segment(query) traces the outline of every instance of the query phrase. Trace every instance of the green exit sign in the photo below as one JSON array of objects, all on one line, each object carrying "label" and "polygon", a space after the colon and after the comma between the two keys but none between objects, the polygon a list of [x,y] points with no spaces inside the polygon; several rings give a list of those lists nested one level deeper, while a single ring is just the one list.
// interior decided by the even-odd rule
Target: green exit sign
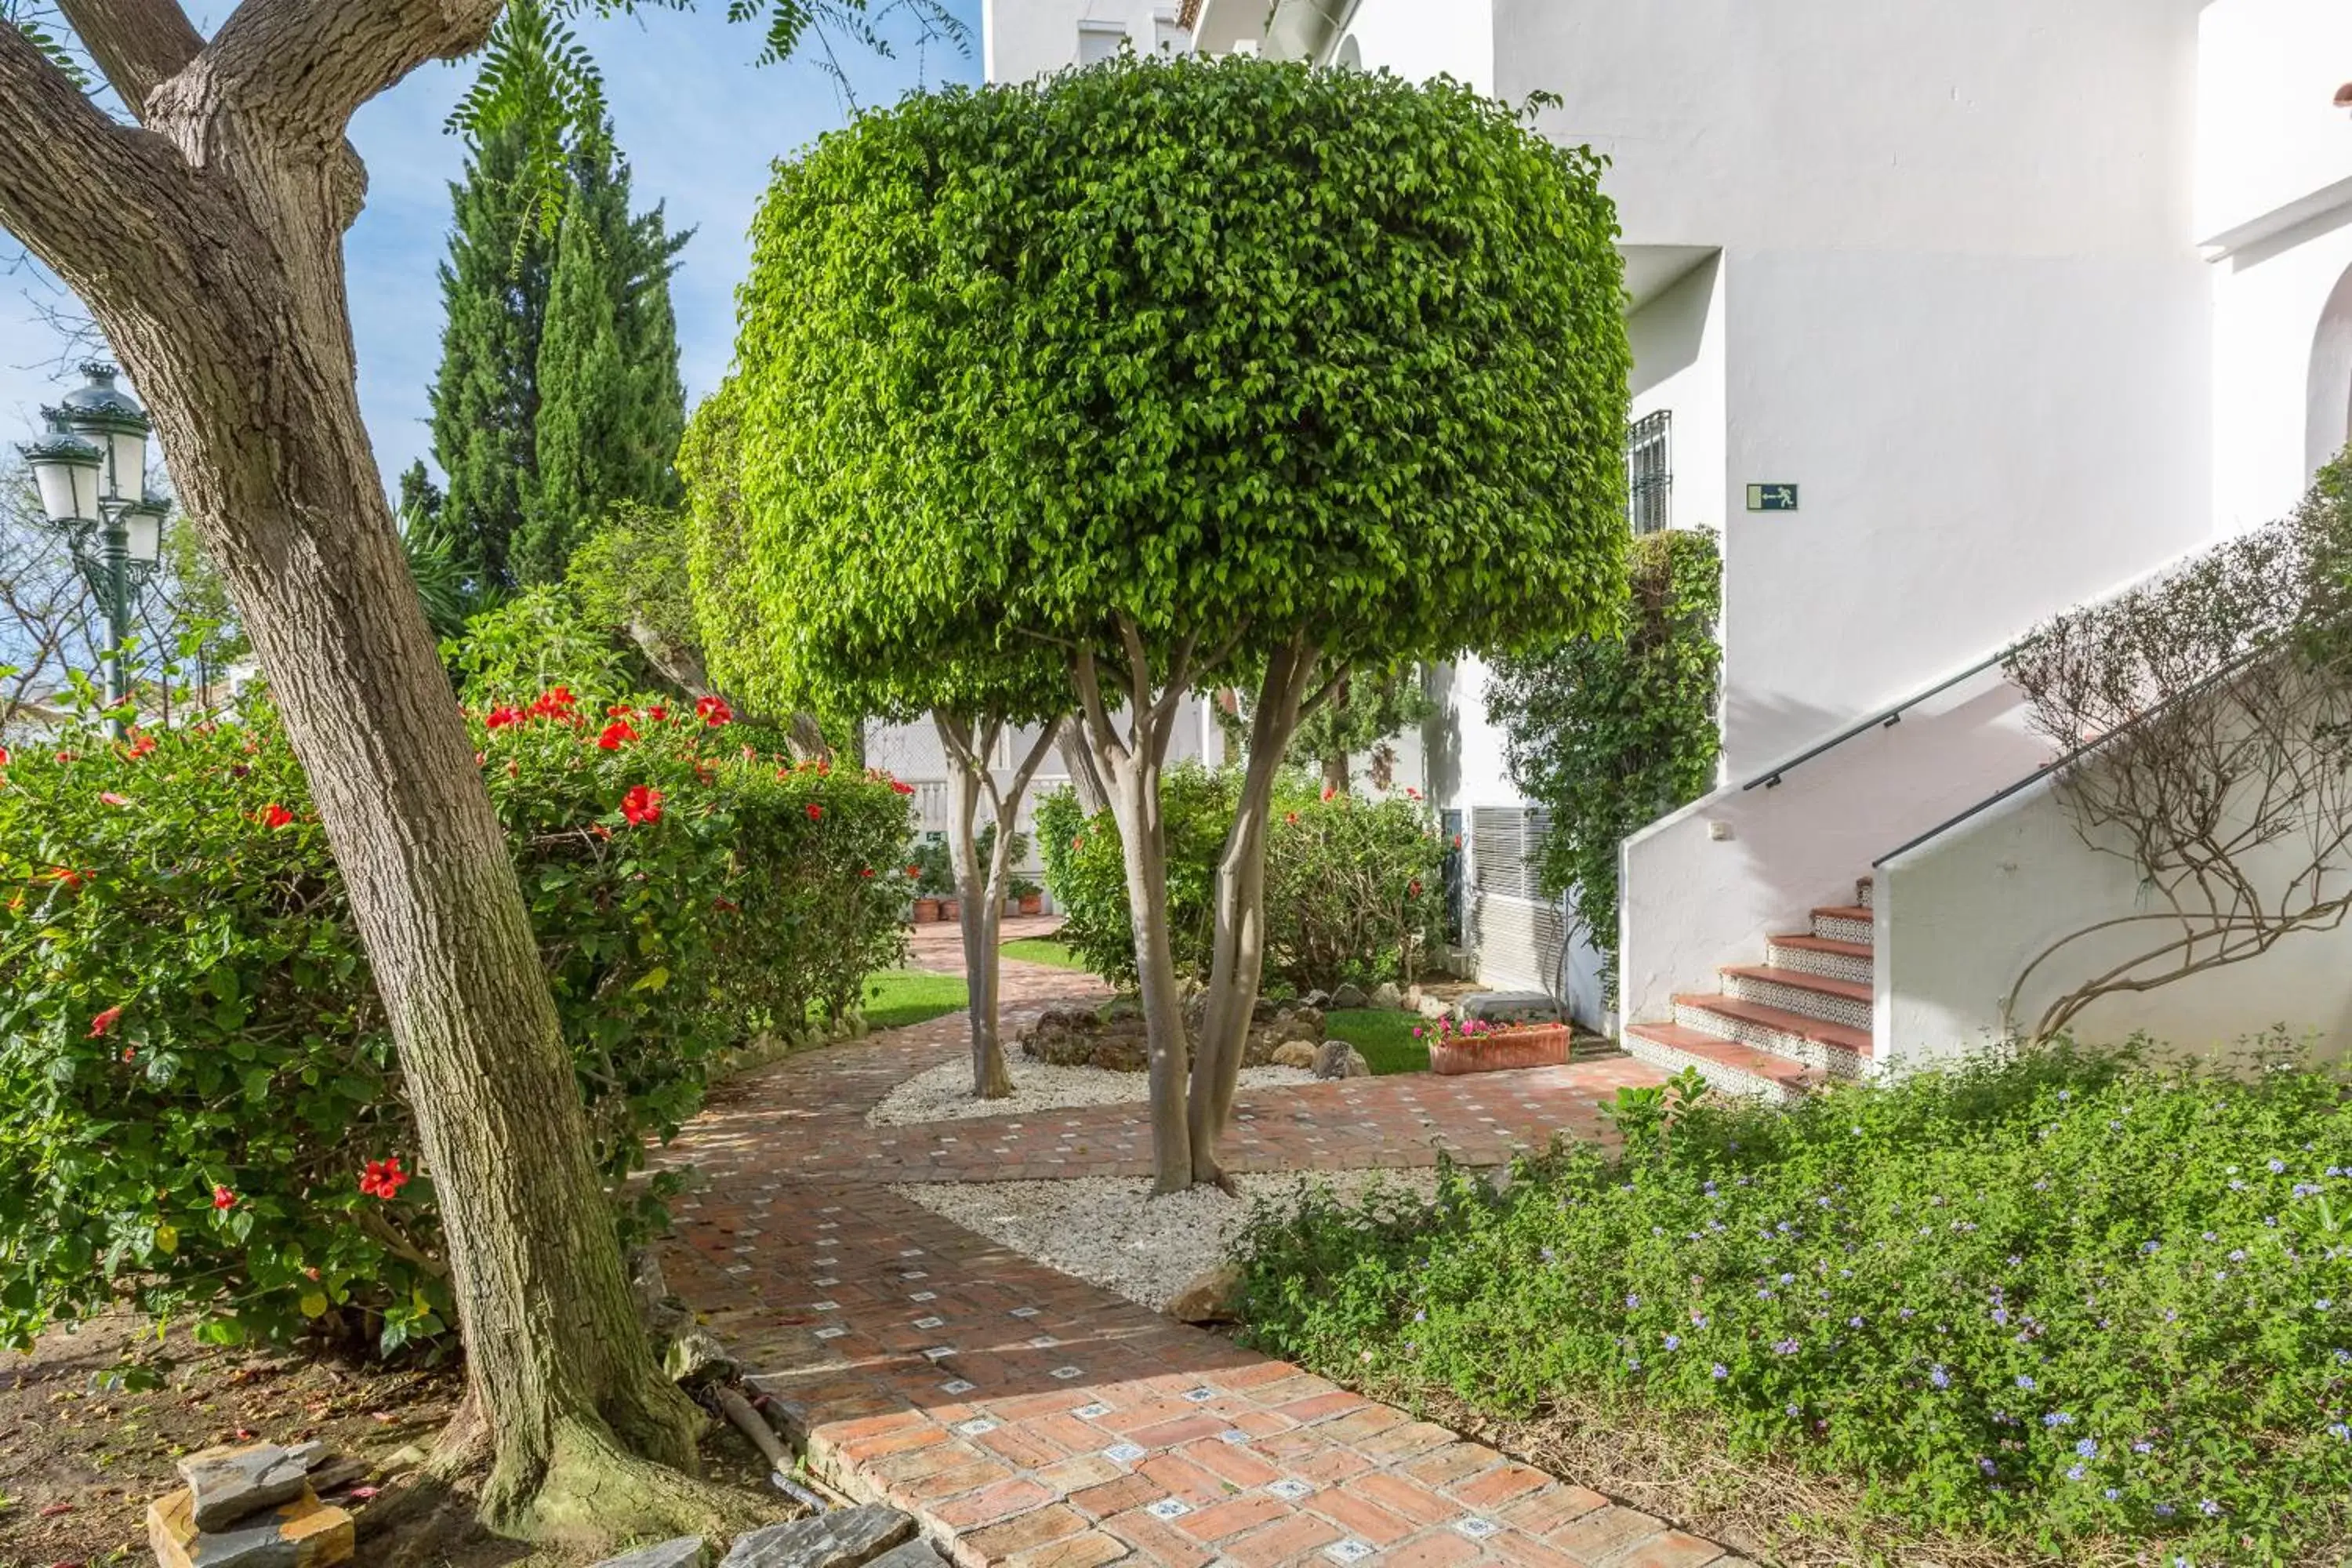
[{"label": "green exit sign", "polygon": [[1747,486],[1746,508],[1750,511],[1794,511],[1799,510],[1799,486],[1793,483],[1751,483]]}]

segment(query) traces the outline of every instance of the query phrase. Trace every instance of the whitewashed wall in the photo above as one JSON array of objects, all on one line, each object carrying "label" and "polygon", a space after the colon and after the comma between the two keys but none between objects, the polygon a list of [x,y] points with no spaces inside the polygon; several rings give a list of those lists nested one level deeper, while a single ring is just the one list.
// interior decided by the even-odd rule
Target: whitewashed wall
[{"label": "whitewashed wall", "polygon": [[[1880,1047],[1897,1066],[1913,1066],[1963,1055],[2004,1033],[2003,1002],[2029,965],[2049,944],[2100,921],[2160,910],[2128,858],[2091,848],[2052,785],[2043,783],[1882,868],[1877,890],[1877,977]],[[2274,1025],[2315,1043],[2325,1056],[2342,1056],[2352,1035],[2352,928],[2290,934],[2263,956],[2139,994],[2103,998],[2086,1009],[2074,1027],[2077,1037],[2090,1043],[2115,1043],[2140,1031],[2181,1052],[2222,1050]],[[2143,948],[2147,926],[2086,938],[2039,970],[2021,996],[2015,1021],[2029,1027],[2051,1002]],[[2266,862],[2277,882],[2308,861],[2289,844]]]},{"label": "whitewashed wall", "polygon": [[982,24],[984,77],[991,82],[1017,81],[1059,70],[1079,60],[1081,34],[1123,37],[1139,55],[1164,49],[1189,49],[1190,38],[1175,25],[1179,7],[1170,0],[983,0]]}]

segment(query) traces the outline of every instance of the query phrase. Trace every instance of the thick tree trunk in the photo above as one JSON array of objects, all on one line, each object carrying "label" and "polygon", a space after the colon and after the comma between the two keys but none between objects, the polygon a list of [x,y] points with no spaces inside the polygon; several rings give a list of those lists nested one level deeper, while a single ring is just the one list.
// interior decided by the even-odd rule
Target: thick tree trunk
[{"label": "thick tree trunk", "polygon": [[1196,1043],[1191,1086],[1190,1138],[1194,1179],[1231,1187],[1217,1158],[1217,1146],[1227,1126],[1262,977],[1265,951],[1265,862],[1274,788],[1289,742],[1309,701],[1305,689],[1318,661],[1315,648],[1300,638],[1271,656],[1253,710],[1249,748],[1236,814],[1221,852],[1216,888],[1211,975],[1201,1037]]},{"label": "thick tree trunk", "polygon": [[950,734],[952,721],[943,717],[936,720],[954,773],[955,816],[950,832],[968,990],[968,1013],[975,1097],[985,1100],[1009,1097],[1012,1088],[999,1037],[998,992],[998,950],[1002,904],[1001,882],[993,868],[1003,861],[1010,835],[1000,826],[988,868],[980,864],[977,841],[979,808],[983,792],[982,772],[996,742],[993,727],[984,726],[970,742],[979,749],[977,757]]},{"label": "thick tree trunk", "polygon": [[[702,1417],[660,1373],[627,1289],[609,1207],[591,1162],[584,1115],[505,843],[403,557],[357,402],[341,265],[341,232],[356,211],[362,175],[341,136],[341,115],[310,125],[332,75],[310,76],[275,100],[247,80],[271,63],[239,12],[196,68],[159,86],[94,42],[154,133],[100,129],[80,151],[102,165],[108,222],[89,223],[89,188],[45,191],[21,161],[44,157],[27,124],[68,154],[75,110],[26,72],[15,30],[0,26],[0,217],[89,304],[151,407],[179,495],[226,581],[268,680],[339,865],[393,1031],[441,1211],[474,1397],[496,1454],[484,1510],[499,1526],[563,1540],[709,1521],[712,1500],[630,1457],[690,1469]],[[289,26],[320,24],[362,77],[380,28],[410,19],[389,8],[350,25],[289,12]],[[175,43],[146,32],[123,47]],[[303,37],[282,40],[302,64]]]},{"label": "thick tree trunk", "polygon": [[1059,745],[1066,770],[1081,807],[1087,816],[1091,816],[1106,809],[1109,804],[1108,794],[1095,757],[1085,742],[1083,724],[1070,721],[1063,727]]},{"label": "thick tree trunk", "polygon": [[1120,833],[1138,966],[1139,995],[1147,1031],[1156,1193],[1164,1194],[1188,1189],[1195,1180],[1187,1104],[1188,1048],[1175,972],[1166,900],[1165,838],[1159,788],[1161,765],[1156,759],[1135,758],[1108,767],[1112,811]]},{"label": "thick tree trunk", "polygon": [[1322,780],[1325,792],[1334,795],[1345,794],[1349,786],[1349,757],[1342,752],[1322,758]]}]

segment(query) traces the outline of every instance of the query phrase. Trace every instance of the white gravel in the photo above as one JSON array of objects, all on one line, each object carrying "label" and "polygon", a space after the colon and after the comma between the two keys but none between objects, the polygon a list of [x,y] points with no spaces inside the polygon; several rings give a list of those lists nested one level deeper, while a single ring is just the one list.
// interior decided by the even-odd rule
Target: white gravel
[{"label": "white gravel", "polygon": [[1241,1200],[1209,1187],[1154,1199],[1149,1178],[1105,1177],[988,1183],[930,1183],[897,1185],[893,1191],[970,1229],[1048,1265],[1106,1288],[1157,1312],[1180,1290],[1223,1258],[1256,1201],[1293,1202],[1304,1184],[1324,1184],[1349,1198],[1380,1183],[1426,1199],[1436,1191],[1433,1171],[1240,1175]]},{"label": "white gravel", "polygon": [[[870,1125],[904,1125],[986,1116],[1011,1115],[1055,1109],[1148,1100],[1150,1075],[1082,1067],[1054,1067],[1021,1056],[1016,1046],[1005,1052],[1013,1091],[1010,1098],[982,1100],[971,1096],[971,1063],[964,1057],[919,1074],[898,1086],[866,1114]],[[1298,1068],[1264,1067],[1242,1069],[1239,1081],[1244,1089],[1315,1081],[1312,1072]]]}]

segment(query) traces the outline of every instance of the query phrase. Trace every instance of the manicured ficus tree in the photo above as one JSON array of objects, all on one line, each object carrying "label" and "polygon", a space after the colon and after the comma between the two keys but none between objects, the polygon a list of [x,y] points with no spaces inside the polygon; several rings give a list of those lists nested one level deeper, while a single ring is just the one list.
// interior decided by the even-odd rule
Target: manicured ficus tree
[{"label": "manicured ficus tree", "polygon": [[[841,518],[821,503],[822,486],[803,482],[775,486],[757,526],[748,526],[741,510],[739,387],[731,382],[697,412],[682,459],[693,500],[688,514],[694,599],[714,678],[774,710],[837,714],[835,724],[931,718],[955,788],[950,839],[966,962],[974,1095],[1003,1099],[1013,1089],[1001,1043],[998,947],[1020,806],[1032,779],[1059,734],[1069,699],[1065,662],[1052,647],[974,622],[910,626],[895,616],[896,595],[887,579],[868,573],[838,576],[827,571]],[[814,631],[847,625],[868,628],[852,658],[832,658]],[[982,860],[982,816],[1000,825]],[[852,595],[829,606],[814,600],[817,593]]]},{"label": "manicured ficus tree", "polygon": [[[1622,590],[1622,446],[1628,363],[1613,216],[1590,152],[1553,145],[1463,86],[1244,59],[1121,60],[1032,83],[918,97],[833,135],[780,174],[757,223],[740,342],[743,497],[755,539],[795,506],[824,519],[822,546],[761,563],[799,571],[812,661],[847,669],[881,649],[952,656],[984,634],[1055,650],[1121,830],[1150,1040],[1157,1178],[1162,1191],[1223,1178],[1215,1158],[1259,977],[1267,803],[1290,736],[1356,665],[1516,645],[1600,625]],[[1254,690],[1242,799],[1221,862],[1211,994],[1190,1063],[1169,951],[1159,780],[1183,693],[1232,681]]]}]

